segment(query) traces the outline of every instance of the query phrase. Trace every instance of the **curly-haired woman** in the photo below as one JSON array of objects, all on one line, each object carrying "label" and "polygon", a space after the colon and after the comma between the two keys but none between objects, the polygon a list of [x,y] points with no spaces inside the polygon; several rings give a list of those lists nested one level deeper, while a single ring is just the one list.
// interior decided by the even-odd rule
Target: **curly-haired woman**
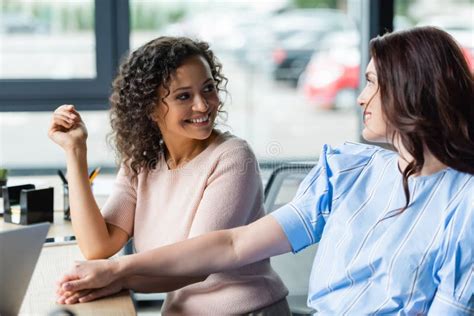
[{"label": "curly-haired woman", "polygon": [[[224,91],[227,80],[222,73],[220,64],[206,43],[180,37],[160,37],[135,50],[123,63],[113,86],[111,101],[111,116],[112,134],[121,165],[113,192],[101,210],[94,200],[88,180],[87,169],[86,128],[79,114],[72,105],[62,105],[54,112],[49,131],[49,137],[66,151],[72,224],[81,250],[87,259],[107,258],[119,251],[132,236],[137,253],[197,236],[207,232],[248,224],[264,216],[261,181],[255,156],[245,141],[215,129],[215,120],[222,107],[218,92]],[[211,315],[255,313],[262,314],[289,314],[286,298],[287,290],[266,259],[228,272],[196,277],[151,278],[134,275],[120,280],[109,294],[125,288],[143,292],[169,292],[163,310],[164,314],[202,314]],[[61,303],[76,303],[78,296],[72,296]]]}]

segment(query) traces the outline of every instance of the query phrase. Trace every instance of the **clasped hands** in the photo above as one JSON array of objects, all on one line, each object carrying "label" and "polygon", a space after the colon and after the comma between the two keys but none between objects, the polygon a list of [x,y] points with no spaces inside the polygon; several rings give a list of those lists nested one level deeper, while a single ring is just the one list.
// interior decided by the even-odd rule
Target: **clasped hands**
[{"label": "clasped hands", "polygon": [[92,301],[99,298],[117,293],[124,289],[124,281],[116,272],[118,268],[118,263],[116,259],[104,260],[76,261],[74,266],[71,271],[64,275],[57,283],[58,287],[56,293],[58,297],[56,303],[63,304],[72,304]]}]

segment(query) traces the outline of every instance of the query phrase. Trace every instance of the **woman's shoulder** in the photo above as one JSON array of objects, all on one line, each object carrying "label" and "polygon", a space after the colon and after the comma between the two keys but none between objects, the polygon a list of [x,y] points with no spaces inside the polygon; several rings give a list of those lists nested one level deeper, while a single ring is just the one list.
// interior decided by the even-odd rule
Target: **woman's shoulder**
[{"label": "woman's shoulder", "polygon": [[379,146],[369,144],[347,141],[340,145],[334,147],[327,145],[329,151],[327,152],[331,155],[351,155],[364,156],[369,157],[375,154],[387,155],[391,155],[395,154],[394,152]]},{"label": "woman's shoulder", "polygon": [[331,168],[337,170],[348,169],[352,169],[356,167],[362,167],[368,165],[370,161],[377,163],[386,161],[393,158],[396,153],[378,146],[367,144],[352,142],[346,142],[339,146],[333,147],[329,145],[324,145],[322,150],[321,157]]},{"label": "woman's shoulder", "polygon": [[464,172],[459,171],[449,167],[445,169],[446,177],[445,175],[446,180],[444,181],[443,186],[446,190],[450,190],[453,191],[453,194],[458,195],[465,205],[470,205],[471,212],[474,211],[474,174],[471,174]]},{"label": "woman's shoulder", "polygon": [[229,156],[235,159],[240,159],[244,157],[255,159],[255,155],[248,142],[234,135],[229,132],[219,132],[219,133],[213,142],[213,149],[208,154],[216,159]]},{"label": "woman's shoulder", "polygon": [[225,174],[233,178],[236,176],[239,178],[246,177],[257,177],[259,173],[258,162],[256,157],[249,144],[244,140],[228,132],[224,133],[220,133],[217,138],[213,142],[212,147],[207,153],[205,159],[199,162],[208,166],[212,174],[217,175],[221,175]]}]

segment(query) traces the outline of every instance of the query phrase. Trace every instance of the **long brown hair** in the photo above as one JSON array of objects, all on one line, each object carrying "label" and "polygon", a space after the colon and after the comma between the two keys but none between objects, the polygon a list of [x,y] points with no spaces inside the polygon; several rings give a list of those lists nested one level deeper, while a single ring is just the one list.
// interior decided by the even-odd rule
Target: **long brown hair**
[{"label": "long brown hair", "polygon": [[403,185],[406,198],[406,204],[402,211],[407,208],[410,202],[410,193],[408,187],[408,178],[421,170],[424,163],[424,149],[428,150],[441,162],[451,168],[465,173],[474,174],[474,89],[473,76],[458,44],[448,33],[433,27],[418,27],[409,30],[391,33],[372,39],[370,43],[370,51],[375,64],[379,85],[383,113],[391,133],[392,142],[397,135],[413,159],[403,172]]}]

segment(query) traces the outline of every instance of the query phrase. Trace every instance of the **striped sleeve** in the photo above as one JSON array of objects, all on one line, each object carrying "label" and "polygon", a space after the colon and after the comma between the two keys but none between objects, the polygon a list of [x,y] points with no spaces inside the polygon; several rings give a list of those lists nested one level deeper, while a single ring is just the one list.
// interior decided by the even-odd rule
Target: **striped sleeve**
[{"label": "striped sleeve", "polygon": [[333,198],[341,194],[337,192],[345,192],[351,187],[363,168],[368,162],[376,151],[374,148],[365,145],[348,143],[338,148],[333,149],[329,146],[324,144],[318,163],[310,172],[302,182],[294,198],[290,203],[271,213],[276,219],[282,227],[292,247],[293,252],[295,253],[310,245],[320,241],[325,225],[327,217],[331,214]]},{"label": "striped sleeve", "polygon": [[474,214],[474,199],[468,197],[458,208],[446,228],[443,240],[443,244],[436,259],[435,273],[435,277],[439,284],[434,298],[429,310],[429,315],[474,315],[474,270],[473,266],[474,258]]},{"label": "striped sleeve", "polygon": [[[317,164],[301,183],[294,199],[289,203],[271,213],[282,227],[291,245],[293,253],[296,253],[310,245],[319,242],[324,227],[325,221],[322,215],[323,212],[330,213],[331,204],[332,189],[329,182],[328,176],[325,152],[323,152]],[[326,151],[326,146],[322,150]]]}]

